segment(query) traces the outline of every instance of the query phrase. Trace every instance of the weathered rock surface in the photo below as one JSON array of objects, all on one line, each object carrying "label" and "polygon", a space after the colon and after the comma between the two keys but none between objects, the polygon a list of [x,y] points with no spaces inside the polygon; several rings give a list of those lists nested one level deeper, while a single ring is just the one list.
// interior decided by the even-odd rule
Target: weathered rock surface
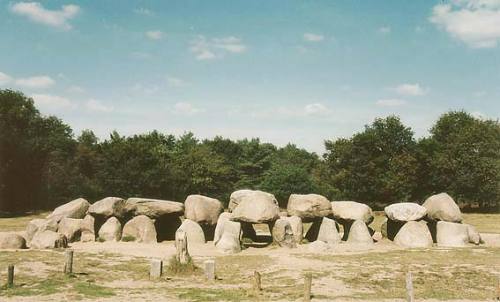
[{"label": "weathered rock surface", "polygon": [[223,205],[219,200],[201,195],[191,195],[186,198],[184,205],[185,207],[185,212],[184,216],[188,219],[192,220],[200,224],[204,225],[216,225],[219,216],[223,211]]},{"label": "weathered rock surface", "polygon": [[281,219],[283,219],[287,220],[290,224],[294,237],[296,243],[299,244],[302,242],[303,236],[303,224],[301,218],[297,216],[292,216],[288,217],[281,217]]},{"label": "weathered rock surface", "polygon": [[28,246],[30,246],[30,243],[35,234],[39,231],[43,231],[48,230],[56,232],[58,228],[58,224],[57,224],[56,220],[48,219],[33,219],[28,223],[25,234]]},{"label": "weathered rock surface", "polygon": [[307,221],[314,218],[323,217],[327,216],[331,214],[331,205],[329,200],[323,196],[316,194],[291,194],[289,198],[287,207],[287,211],[290,216],[299,216],[302,220]]},{"label": "weathered rock surface", "polygon": [[323,241],[321,241],[317,240],[319,241],[314,241],[308,244],[307,247],[308,251],[311,252],[316,253],[320,253],[328,251],[330,248],[329,244]]},{"label": "weathered rock surface", "polygon": [[422,219],[427,213],[427,209],[424,207],[415,203],[405,202],[397,203],[386,206],[384,210],[387,217],[392,220],[403,221],[416,221]]},{"label": "weathered rock surface", "polygon": [[259,223],[267,223],[275,221],[279,218],[279,209],[277,200],[272,194],[260,191],[240,190],[242,191],[237,191],[231,194],[231,201],[233,205],[232,210],[232,215],[231,220],[240,222]]},{"label": "weathered rock surface", "polygon": [[381,225],[381,234],[382,238],[388,238],[388,220],[389,219],[385,218],[383,223]]},{"label": "weathered rock surface", "polygon": [[84,242],[94,242],[96,238],[95,233],[95,219],[94,217],[90,215],[86,215],[82,221],[81,226],[81,241]]},{"label": "weathered rock surface", "polygon": [[[182,223],[179,229],[184,231],[186,233],[188,242],[188,246],[191,244],[202,244],[206,243],[204,233],[200,225],[197,223],[191,220],[187,219],[185,219]],[[225,229],[225,224],[224,227]]]},{"label": "weathered rock surface", "polygon": [[128,198],[125,204],[125,211],[129,214],[135,216],[145,215],[153,219],[166,215],[173,214],[182,215],[184,212],[184,206],[182,203],[178,202],[164,200],[141,198]]},{"label": "weathered rock surface", "polygon": [[141,215],[135,217],[129,221],[124,225],[122,235],[122,239],[128,238],[128,240],[145,243],[157,243],[157,234],[154,223],[152,219],[145,215]]},{"label": "weathered rock surface", "polygon": [[68,242],[72,242],[80,240],[81,234],[81,227],[83,219],[65,218],[64,218],[59,222],[58,229],[58,233],[65,235],[68,241]]},{"label": "weathered rock surface", "polygon": [[[219,216],[215,230],[213,242],[214,242],[215,245],[219,241],[223,234],[224,230],[224,226],[227,221],[230,221],[231,213],[225,212]],[[240,224],[240,228],[241,230],[241,226]]]},{"label": "weathered rock surface", "polygon": [[447,247],[462,247],[466,246],[469,241],[469,234],[467,225],[459,223],[448,222],[444,221],[438,221],[436,228],[436,240],[438,246]]},{"label": "weathered rock surface", "polygon": [[351,243],[368,244],[373,244],[373,240],[371,236],[367,226],[364,221],[360,220],[355,220],[352,224],[350,228],[347,240],[347,242]]},{"label": "weathered rock surface", "polygon": [[1,233],[0,234],[0,249],[22,249],[26,248],[26,242],[25,238],[18,234],[10,232],[3,232]]},{"label": "weathered rock surface", "polygon": [[351,221],[360,220],[368,224],[372,222],[374,218],[371,208],[365,204],[357,202],[351,201],[335,201],[331,202],[332,212],[335,219],[342,223],[346,221]]},{"label": "weathered rock surface", "polygon": [[462,222],[462,215],[460,209],[453,199],[446,193],[441,193],[439,194],[428,197],[422,206],[427,209],[427,217],[432,220],[440,221],[453,222]]},{"label": "weathered rock surface", "polygon": [[240,240],[241,234],[241,223],[235,222],[228,220],[223,221],[223,232],[219,239],[215,245],[218,250],[224,253],[230,254],[237,253],[241,251],[241,244]]},{"label": "weathered rock surface", "polygon": [[110,217],[101,227],[98,232],[98,235],[99,239],[106,241],[118,241],[121,239],[122,235],[122,227],[120,221],[115,217]]},{"label": "weathered rock surface", "polygon": [[472,243],[476,245],[479,245],[482,241],[481,237],[479,233],[474,226],[467,224],[466,224],[469,237],[469,243]]},{"label": "weathered rock surface", "polygon": [[272,233],[273,241],[279,245],[283,247],[292,248],[296,247],[296,243],[290,222],[288,220],[280,218],[281,219],[276,220],[272,229]]},{"label": "weathered rock surface", "polygon": [[338,232],[338,231],[335,220],[324,217],[322,219],[321,225],[318,232],[317,241],[322,241],[329,244],[336,244],[340,242],[341,238]]},{"label": "weathered rock surface", "polygon": [[91,205],[88,210],[88,213],[95,217],[103,218],[106,219],[112,216],[120,218],[125,215],[125,200],[121,198],[117,197],[107,197],[100,200]]},{"label": "weathered rock surface", "polygon": [[51,219],[57,222],[64,218],[70,218],[81,219],[85,216],[90,205],[88,201],[82,198],[79,198],[74,200],[60,206],[55,209],[46,219]]},{"label": "weathered rock surface", "polygon": [[394,243],[402,247],[417,248],[431,247],[433,244],[432,236],[427,225],[424,221],[416,222],[418,221],[409,221],[403,225],[397,234],[394,238]]},{"label": "weathered rock surface", "polygon": [[44,249],[63,248],[67,248],[67,238],[62,234],[48,230],[40,231],[35,234],[31,241],[30,247],[33,249]]}]

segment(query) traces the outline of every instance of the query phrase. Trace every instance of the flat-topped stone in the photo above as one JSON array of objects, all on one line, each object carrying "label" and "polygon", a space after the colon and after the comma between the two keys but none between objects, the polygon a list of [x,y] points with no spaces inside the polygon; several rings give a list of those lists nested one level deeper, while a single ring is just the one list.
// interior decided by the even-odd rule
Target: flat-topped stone
[{"label": "flat-topped stone", "polygon": [[166,215],[173,214],[182,215],[184,212],[184,206],[182,203],[173,201],[155,199],[141,198],[134,197],[126,200],[125,207],[125,211],[130,214],[134,216],[144,215],[148,217],[154,219]]}]

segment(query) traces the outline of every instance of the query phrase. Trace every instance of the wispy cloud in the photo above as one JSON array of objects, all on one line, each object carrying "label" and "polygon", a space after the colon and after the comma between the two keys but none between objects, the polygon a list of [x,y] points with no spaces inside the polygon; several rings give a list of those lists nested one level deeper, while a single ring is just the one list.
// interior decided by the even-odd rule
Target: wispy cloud
[{"label": "wispy cloud", "polygon": [[32,94],[31,96],[35,102],[36,105],[42,107],[42,108],[55,109],[73,109],[77,106],[68,99],[60,96],[47,94]]},{"label": "wispy cloud", "polygon": [[183,87],[188,85],[188,83],[182,79],[175,77],[171,76],[167,76],[166,81],[167,79],[167,84],[172,87]]},{"label": "wispy cloud", "polygon": [[76,85],[71,85],[73,86],[68,87],[67,91],[70,93],[80,94],[85,92],[85,89],[81,87]]},{"label": "wispy cloud", "polygon": [[99,112],[110,112],[114,110],[114,107],[104,105],[101,101],[94,99],[90,99],[85,103],[85,107],[88,111]]},{"label": "wispy cloud", "polygon": [[19,78],[15,80],[15,84],[22,87],[31,88],[47,88],[55,84],[55,82],[51,77],[44,75],[42,76],[36,76],[25,78]]},{"label": "wispy cloud", "polygon": [[455,0],[450,3],[435,5],[429,20],[448,33],[453,37],[460,40],[472,48],[492,48],[497,46],[500,39],[500,0]]},{"label": "wispy cloud", "polygon": [[228,111],[228,115],[235,115],[240,114],[249,115],[254,118],[262,119],[273,118],[279,118],[290,119],[314,117],[315,118],[327,118],[333,116],[334,111],[326,105],[321,103],[312,103],[301,106],[290,106],[268,107],[239,108],[232,108]]},{"label": "wispy cloud", "polygon": [[390,34],[392,30],[390,26],[383,26],[379,28],[378,29],[377,31],[381,34]]},{"label": "wispy cloud", "polygon": [[0,72],[0,85],[5,85],[11,82],[12,80],[12,78],[8,75],[2,72]]},{"label": "wispy cloud", "polygon": [[154,12],[149,9],[141,7],[139,8],[137,8],[132,11],[135,13],[141,15],[149,16],[153,16],[154,14]]},{"label": "wispy cloud", "polygon": [[396,107],[406,105],[407,103],[405,100],[401,99],[381,99],[375,102],[377,106],[386,107]]},{"label": "wispy cloud", "polygon": [[76,16],[80,10],[79,6],[71,4],[67,5],[63,5],[60,10],[49,10],[43,7],[41,3],[35,2],[20,2],[11,6],[11,11],[16,14],[27,17],[29,19],[34,22],[58,28],[64,30],[70,30],[72,27],[68,21]]},{"label": "wispy cloud", "polygon": [[152,40],[160,40],[164,37],[164,33],[162,31],[156,30],[151,30],[153,31],[148,31],[145,33],[146,37]]},{"label": "wispy cloud", "polygon": [[319,42],[324,40],[324,36],[320,34],[308,33],[304,33],[303,35],[303,39],[308,42]]},{"label": "wispy cloud", "polygon": [[243,43],[241,39],[231,36],[219,38],[213,38],[209,39],[204,36],[200,35],[191,41],[189,50],[195,55],[196,60],[209,60],[223,57],[226,53],[242,53],[246,51],[247,47]]},{"label": "wispy cloud", "polygon": [[393,88],[393,90],[397,92],[399,95],[408,96],[419,96],[424,95],[426,94],[428,90],[421,87],[419,83],[412,84],[404,83],[406,84],[401,84]]},{"label": "wispy cloud", "polygon": [[311,103],[313,104],[308,104],[303,108],[306,115],[313,116],[327,116],[332,114],[332,110],[327,107],[326,105],[319,103]]},{"label": "wispy cloud", "polygon": [[204,110],[200,108],[195,107],[193,104],[185,102],[179,102],[174,105],[172,110],[174,114],[186,116],[192,116],[199,113],[204,112]]}]

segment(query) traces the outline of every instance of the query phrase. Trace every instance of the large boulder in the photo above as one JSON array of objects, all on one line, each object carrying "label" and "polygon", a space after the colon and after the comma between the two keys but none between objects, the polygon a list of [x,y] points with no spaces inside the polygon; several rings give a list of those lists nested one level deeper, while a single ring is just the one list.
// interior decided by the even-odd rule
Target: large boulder
[{"label": "large boulder", "polygon": [[476,245],[479,245],[482,241],[480,234],[473,225],[466,224],[468,232],[469,238],[469,243],[472,243]]},{"label": "large boulder", "polygon": [[110,217],[100,228],[98,232],[98,236],[100,240],[107,241],[115,241],[115,242],[120,240],[122,236],[122,227],[120,221],[115,217]]},{"label": "large boulder", "polygon": [[469,239],[468,226],[465,224],[457,223],[442,221],[438,221],[436,227],[436,237],[437,245],[444,247],[462,247],[467,246],[467,243],[469,243]]},{"label": "large boulder", "polygon": [[225,220],[223,224],[223,232],[222,234],[215,244],[216,248],[220,251],[227,254],[237,253],[241,251],[241,244],[240,239],[242,230],[241,229],[241,223],[235,222],[229,220]]},{"label": "large boulder", "polygon": [[272,233],[273,241],[280,246],[285,247],[292,248],[296,247],[296,243],[290,222],[288,220],[280,218],[280,219],[276,220],[274,224],[272,229]]},{"label": "large boulder", "polygon": [[462,222],[462,215],[460,209],[453,199],[446,193],[441,193],[436,195],[433,195],[426,199],[422,206],[427,209],[427,217],[432,220],[438,221],[455,222]]},{"label": "large boulder", "polygon": [[288,217],[281,217],[281,219],[283,219],[287,220],[290,224],[294,237],[296,243],[299,244],[302,242],[303,236],[303,224],[301,218],[297,216],[292,216]]},{"label": "large boulder", "polygon": [[269,223],[279,219],[279,208],[277,200],[272,194],[260,191],[240,190],[242,191],[237,191],[231,194],[231,200],[233,205],[231,220],[240,222],[257,223]]},{"label": "large boulder", "polygon": [[409,221],[403,225],[399,231],[394,238],[394,243],[402,247],[417,248],[431,247],[433,243],[432,237],[427,224],[423,221],[418,222],[416,221]]},{"label": "large boulder", "polygon": [[94,242],[96,238],[95,233],[95,219],[94,217],[90,215],[86,215],[82,221],[81,224],[81,241],[84,242]]},{"label": "large boulder", "polygon": [[25,236],[28,246],[29,246],[32,239],[37,232],[42,231],[48,230],[51,231],[56,232],[58,228],[58,224],[56,220],[50,219],[32,219],[28,224],[26,229]]},{"label": "large boulder", "polygon": [[26,242],[25,238],[18,234],[14,233],[0,233],[0,249],[22,249],[26,248]]},{"label": "large boulder", "polygon": [[[189,219],[185,219],[182,223],[178,230],[182,230],[186,233],[188,244],[188,245],[193,244],[202,244],[206,243],[204,233],[200,225],[194,221],[193,221]],[[224,227],[225,229],[225,224]]]},{"label": "large boulder", "polygon": [[67,237],[62,234],[48,230],[40,231],[35,234],[31,241],[30,246],[33,249],[44,249],[63,248],[67,248]]},{"label": "large boulder", "polygon": [[125,210],[125,200],[121,198],[117,197],[107,197],[92,204],[88,209],[88,213],[95,217],[102,219],[106,219],[113,216],[120,218],[124,216],[126,211]]},{"label": "large boulder", "polygon": [[386,206],[384,210],[387,217],[392,220],[403,221],[416,221],[422,219],[427,213],[426,208],[422,206],[415,203],[405,202],[397,203]]},{"label": "large boulder", "polygon": [[57,222],[64,218],[70,218],[81,219],[85,216],[90,205],[88,201],[82,198],[79,198],[74,200],[60,206],[55,209],[47,218],[54,220]]},{"label": "large boulder", "polygon": [[356,220],[351,224],[347,239],[347,242],[351,243],[364,244],[373,244],[373,240],[371,236],[370,232],[366,224],[363,220]]},{"label": "large boulder", "polygon": [[126,223],[123,228],[122,236],[122,240],[126,240],[139,242],[146,243],[157,243],[157,234],[154,223],[149,217],[144,215],[140,215],[135,217]]},{"label": "large boulder", "polygon": [[192,220],[202,225],[216,225],[219,216],[223,211],[224,209],[222,204],[219,200],[201,195],[189,195],[184,202],[185,210],[184,216],[188,219]]},{"label": "large boulder", "polygon": [[[222,212],[218,218],[218,219],[215,230],[213,241],[214,244],[218,244],[217,243],[221,238],[223,234],[224,230],[224,226],[227,221],[230,221],[231,215],[231,213],[225,212],[223,214]],[[241,226],[240,224],[240,228],[241,230]]]},{"label": "large boulder", "polygon": [[58,229],[58,233],[65,235],[68,241],[68,242],[72,242],[80,240],[81,234],[81,227],[83,219],[65,218],[64,218],[59,222]]},{"label": "large boulder", "polygon": [[133,216],[137,216],[144,215],[148,217],[154,219],[166,215],[175,214],[179,216],[184,213],[184,206],[182,203],[178,202],[164,200],[141,198],[128,198],[125,204],[125,211],[129,214]]},{"label": "large boulder", "polygon": [[335,221],[326,217],[323,217],[322,220],[321,225],[318,232],[317,241],[322,241],[329,244],[336,244],[340,242],[341,238],[338,232],[337,226]]},{"label": "large boulder", "polygon": [[303,221],[307,221],[315,218],[327,216],[331,214],[331,205],[329,200],[323,196],[316,194],[291,194],[288,201],[287,209],[288,215],[292,216],[296,216],[300,217]]},{"label": "large boulder", "polygon": [[351,201],[335,201],[331,203],[332,211],[334,218],[343,224],[346,222],[352,222],[356,220],[361,220],[366,224],[370,224],[374,218],[371,208],[365,204],[357,202]]}]

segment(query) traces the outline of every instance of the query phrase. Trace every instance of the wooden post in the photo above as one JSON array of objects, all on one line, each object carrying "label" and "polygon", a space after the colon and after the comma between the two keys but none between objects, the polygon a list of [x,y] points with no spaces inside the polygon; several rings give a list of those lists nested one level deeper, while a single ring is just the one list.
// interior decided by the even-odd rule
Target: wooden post
[{"label": "wooden post", "polygon": [[311,293],[312,279],[312,275],[311,273],[307,273],[305,276],[304,281],[304,301],[306,302],[310,302],[311,300]]},{"label": "wooden post", "polygon": [[153,259],[151,260],[150,275],[150,279],[158,279],[162,276],[163,264],[162,260],[158,259]]},{"label": "wooden post", "polygon": [[67,274],[72,274],[73,270],[73,256],[74,252],[71,250],[69,250],[65,252],[65,258],[64,273]]},{"label": "wooden post", "polygon": [[215,272],[215,260],[207,260],[204,262],[205,270],[205,275],[208,280],[212,281],[216,279]]},{"label": "wooden post", "polygon": [[258,295],[262,289],[261,284],[261,276],[259,272],[255,271],[254,272],[254,282],[253,286],[254,290],[256,293]]},{"label": "wooden post", "polygon": [[406,280],[407,299],[408,302],[414,302],[413,283],[411,270],[407,273]]},{"label": "wooden post", "polygon": [[9,287],[13,287],[14,283],[14,265],[9,265],[8,268],[8,277],[7,286]]},{"label": "wooden post", "polygon": [[497,285],[497,289],[496,300],[499,301],[500,301],[500,276],[498,279]]},{"label": "wooden post", "polygon": [[177,230],[175,234],[175,242],[177,254],[176,255],[177,259],[181,264],[185,264],[188,263],[190,257],[189,255],[188,248],[187,235],[185,231],[181,230]]}]

